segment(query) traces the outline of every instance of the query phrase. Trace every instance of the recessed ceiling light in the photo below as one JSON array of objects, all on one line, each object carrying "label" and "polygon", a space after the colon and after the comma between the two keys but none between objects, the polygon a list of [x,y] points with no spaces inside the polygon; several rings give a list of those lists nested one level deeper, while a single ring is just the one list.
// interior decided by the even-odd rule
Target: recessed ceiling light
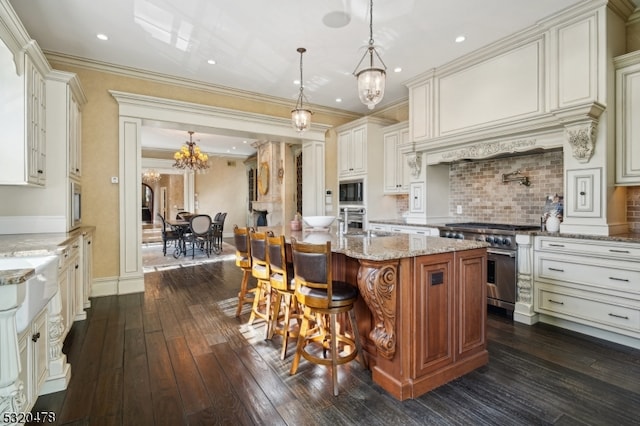
[{"label": "recessed ceiling light", "polygon": [[100,33],[96,35],[97,38],[101,40],[105,41],[109,39],[107,35]]},{"label": "recessed ceiling light", "polygon": [[296,85],[300,85],[300,80],[297,79],[293,81],[293,84]]},{"label": "recessed ceiling light", "polygon": [[398,73],[402,71],[402,68],[400,67],[396,67],[395,69],[394,67],[394,72]]},{"label": "recessed ceiling light", "polygon": [[455,42],[458,43],[464,42],[466,39],[467,38],[463,35],[460,35],[455,38]]},{"label": "recessed ceiling light", "polygon": [[215,65],[216,63],[217,62],[213,59],[210,59],[206,62],[211,65]]},{"label": "recessed ceiling light", "polygon": [[245,140],[243,140],[243,142],[244,144],[249,143]]},{"label": "recessed ceiling light", "polygon": [[336,101],[338,103],[342,102],[342,98],[336,98],[335,102]]}]

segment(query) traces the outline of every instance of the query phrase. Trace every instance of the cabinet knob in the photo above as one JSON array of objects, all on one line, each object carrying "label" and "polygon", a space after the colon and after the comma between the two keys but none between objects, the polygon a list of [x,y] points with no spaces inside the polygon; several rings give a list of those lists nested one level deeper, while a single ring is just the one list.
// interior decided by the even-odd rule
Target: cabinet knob
[{"label": "cabinet knob", "polygon": [[579,195],[583,196],[587,194],[585,193],[587,192],[581,191],[580,190]]},{"label": "cabinet knob", "polygon": [[43,174],[44,173],[43,170],[39,170],[41,169],[37,170],[38,175],[39,174]]},{"label": "cabinet knob", "polygon": [[32,340],[33,342],[37,342],[40,337],[40,332],[38,332],[32,335]]}]

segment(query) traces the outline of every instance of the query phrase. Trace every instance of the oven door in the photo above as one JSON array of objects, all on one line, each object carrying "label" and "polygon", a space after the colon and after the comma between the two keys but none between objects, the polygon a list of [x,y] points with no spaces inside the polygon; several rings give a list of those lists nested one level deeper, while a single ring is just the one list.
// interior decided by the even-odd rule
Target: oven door
[{"label": "oven door", "polygon": [[488,304],[513,311],[516,299],[516,252],[509,250],[502,250],[490,248],[487,251],[488,255],[487,274],[487,292]]}]

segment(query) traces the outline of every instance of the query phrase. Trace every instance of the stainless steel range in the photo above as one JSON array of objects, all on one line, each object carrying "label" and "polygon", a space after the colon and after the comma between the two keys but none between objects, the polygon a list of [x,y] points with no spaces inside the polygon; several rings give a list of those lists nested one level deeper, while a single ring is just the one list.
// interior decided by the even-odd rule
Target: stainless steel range
[{"label": "stainless steel range", "polygon": [[484,241],[488,243],[487,288],[488,304],[503,308],[512,316],[515,307],[516,297],[517,269],[517,247],[514,236],[519,232],[537,230],[540,226],[530,225],[519,225],[473,222],[451,223],[439,228],[441,237]]}]

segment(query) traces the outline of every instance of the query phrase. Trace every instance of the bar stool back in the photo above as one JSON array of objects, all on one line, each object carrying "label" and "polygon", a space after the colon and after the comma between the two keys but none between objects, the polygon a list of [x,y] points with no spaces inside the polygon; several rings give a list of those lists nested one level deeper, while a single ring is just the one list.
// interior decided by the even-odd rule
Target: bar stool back
[{"label": "bar stool back", "polygon": [[266,243],[267,236],[273,236],[272,231],[262,232],[257,232],[252,229],[249,233],[249,237],[251,249],[251,257],[252,265],[251,269],[252,275],[257,281],[256,291],[248,324],[252,324],[256,317],[263,319],[265,322],[265,340],[269,337],[271,321],[271,298],[270,271]]},{"label": "bar stool back", "polygon": [[236,225],[234,225],[234,242],[236,249],[236,265],[243,270],[243,275],[238,296],[238,306],[236,312],[236,317],[240,316],[244,304],[253,302],[253,298],[248,297],[249,290],[247,288],[252,266],[249,236],[249,232],[251,228],[240,228]]},{"label": "bar stool back", "polygon": [[[296,299],[294,295],[295,284],[293,280],[293,264],[287,260],[285,239],[284,235],[267,237],[268,256],[270,267],[270,283],[271,287],[275,292],[275,300],[273,303],[273,309],[272,322],[269,339],[273,338],[273,334],[278,334],[282,336],[281,360],[285,358],[288,346],[289,339],[298,337],[296,324],[291,325],[291,321],[299,318]],[[283,311],[282,320],[280,323],[281,313],[281,308]]]},{"label": "bar stool back", "polygon": [[[362,366],[368,368],[363,354],[353,308],[358,296],[357,288],[347,283],[332,280],[332,261],[330,240],[324,244],[315,244],[299,243],[293,238],[291,244],[294,268],[295,296],[299,303],[305,306],[297,344],[296,352],[289,374],[296,374],[301,356],[313,363],[331,366],[332,374],[333,394],[338,396],[338,387],[337,366],[352,361],[359,353]],[[339,330],[337,326],[337,315],[347,312],[352,331],[351,337],[345,330]],[[338,351],[339,345],[342,350],[349,345],[351,351],[345,355]],[[330,359],[325,358],[327,349],[330,349]],[[325,321],[328,316],[329,324]]]}]

